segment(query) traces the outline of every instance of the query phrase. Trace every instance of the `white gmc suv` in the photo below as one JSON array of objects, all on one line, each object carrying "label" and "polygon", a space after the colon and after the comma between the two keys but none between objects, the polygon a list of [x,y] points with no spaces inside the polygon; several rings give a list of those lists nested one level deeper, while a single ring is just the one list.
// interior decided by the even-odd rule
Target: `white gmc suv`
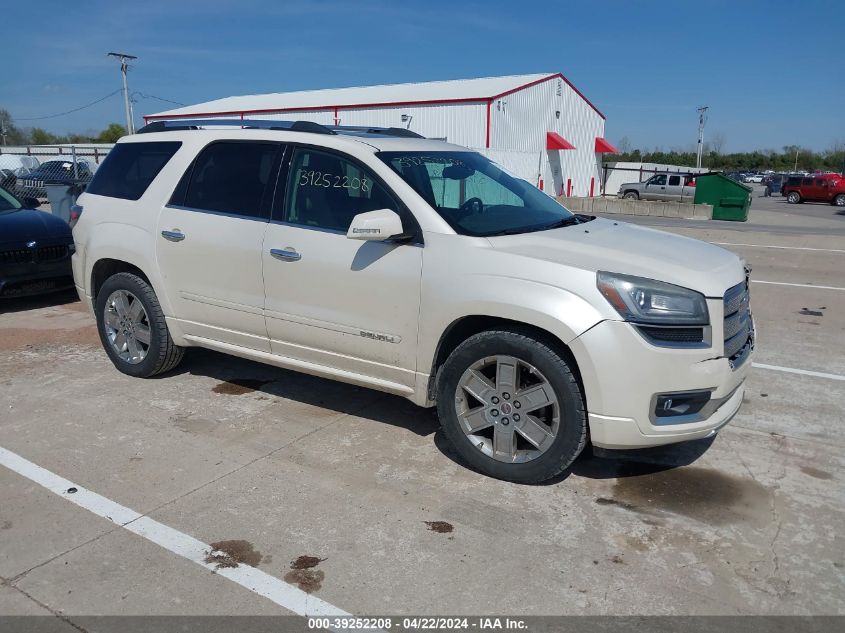
[{"label": "white gmc suv", "polygon": [[712,436],[739,410],[754,343],[746,270],[739,257],[711,244],[619,222],[574,214],[525,181],[512,176],[477,152],[396,129],[325,127],[305,122],[219,120],[158,122],[118,142],[75,207],[73,271],[80,296],[94,312],[104,348],[119,372],[144,378],[175,368],[187,347],[196,346],[404,396],[421,406],[436,406],[444,431],[466,463],[491,476],[523,483],[544,481],[569,467],[588,441],[607,450],[646,447]]}]

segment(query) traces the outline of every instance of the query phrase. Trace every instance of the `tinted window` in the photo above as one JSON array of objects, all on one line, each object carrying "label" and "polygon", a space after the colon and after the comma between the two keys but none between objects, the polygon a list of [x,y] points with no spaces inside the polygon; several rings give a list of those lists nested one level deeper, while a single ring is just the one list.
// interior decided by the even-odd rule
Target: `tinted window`
[{"label": "tinted window", "polygon": [[398,212],[397,206],[391,196],[374,178],[368,171],[358,164],[335,154],[306,149],[298,149],[294,155],[289,172],[285,218],[289,223],[319,228],[347,231],[354,215],[374,210],[388,208]]},{"label": "tinted window", "polygon": [[185,195],[184,205],[192,208],[252,217],[269,217],[265,210],[270,204],[264,199],[266,191],[268,197],[273,192],[268,190],[267,183],[275,181],[275,167],[280,145],[272,143],[217,142],[206,147],[195,160]]},{"label": "tinted window", "polygon": [[649,184],[654,185],[665,185],[667,181],[666,175],[657,175],[652,178],[649,182]]},{"label": "tinted window", "polygon": [[113,148],[97,171],[94,178],[87,188],[88,193],[130,200],[138,200],[143,194],[164,166],[181,146],[181,142],[139,142],[137,143],[120,143]]},{"label": "tinted window", "polygon": [[680,176],[670,176],[669,179],[669,185],[672,186],[676,186],[680,184]]},{"label": "tinted window", "polygon": [[804,186],[812,186],[813,184],[813,179],[811,178],[806,178],[802,179],[801,184]]}]

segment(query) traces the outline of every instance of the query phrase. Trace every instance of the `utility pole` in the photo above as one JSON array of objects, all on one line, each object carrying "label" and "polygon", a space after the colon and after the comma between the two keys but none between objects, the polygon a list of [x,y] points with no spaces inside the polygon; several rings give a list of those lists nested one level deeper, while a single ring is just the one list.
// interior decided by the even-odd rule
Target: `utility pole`
[{"label": "utility pole", "polygon": [[795,157],[794,170],[792,171],[797,172],[798,159],[799,153],[799,148],[796,148]]},{"label": "utility pole", "polygon": [[128,64],[128,60],[134,60],[138,57],[124,53],[111,52],[107,54],[120,60],[120,65],[122,77],[125,107],[125,111],[127,124],[127,134],[134,134],[135,130],[134,127],[132,107],[130,103],[127,78]]},{"label": "utility pole", "polygon": [[699,115],[698,140],[696,167],[700,168],[702,165],[704,130],[705,124],[707,119],[706,117],[706,113],[709,107],[707,106],[703,106],[696,109]]}]

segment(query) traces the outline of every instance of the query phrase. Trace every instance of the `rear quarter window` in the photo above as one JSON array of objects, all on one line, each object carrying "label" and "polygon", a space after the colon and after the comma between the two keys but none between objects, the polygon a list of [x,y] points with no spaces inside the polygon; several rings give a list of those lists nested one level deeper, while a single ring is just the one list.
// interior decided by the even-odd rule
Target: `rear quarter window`
[{"label": "rear quarter window", "polygon": [[162,169],[181,146],[181,142],[175,141],[120,143],[113,148],[97,171],[92,181],[86,189],[87,193],[129,200],[138,200],[144,193]]}]

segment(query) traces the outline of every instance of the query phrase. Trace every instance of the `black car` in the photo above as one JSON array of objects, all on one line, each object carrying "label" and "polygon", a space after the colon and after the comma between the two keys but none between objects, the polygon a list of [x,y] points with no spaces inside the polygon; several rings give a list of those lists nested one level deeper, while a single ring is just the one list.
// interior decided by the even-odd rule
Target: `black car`
[{"label": "black car", "polygon": [[82,187],[92,180],[92,172],[90,166],[84,161],[80,160],[75,163],[71,160],[56,160],[45,162],[24,177],[18,178],[15,192],[19,197],[47,198],[45,185],[50,184],[77,185]]},{"label": "black car", "polygon": [[20,200],[5,189],[0,188],[0,299],[24,296],[73,287],[71,256],[74,251],[74,245],[70,227],[65,221],[49,213],[37,210],[38,201],[33,199]]}]

